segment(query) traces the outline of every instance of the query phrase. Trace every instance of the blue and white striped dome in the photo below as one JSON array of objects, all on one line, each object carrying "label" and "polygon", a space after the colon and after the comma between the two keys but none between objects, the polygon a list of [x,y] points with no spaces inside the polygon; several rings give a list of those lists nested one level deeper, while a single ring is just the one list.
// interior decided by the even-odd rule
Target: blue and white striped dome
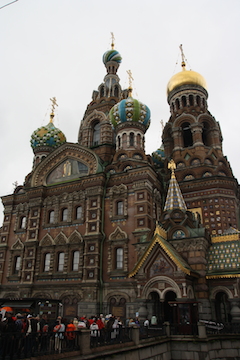
[{"label": "blue and white striped dome", "polygon": [[106,63],[110,61],[114,61],[120,64],[122,60],[122,58],[118,51],[114,50],[109,50],[105,52],[103,56],[103,62],[105,66],[106,64]]}]

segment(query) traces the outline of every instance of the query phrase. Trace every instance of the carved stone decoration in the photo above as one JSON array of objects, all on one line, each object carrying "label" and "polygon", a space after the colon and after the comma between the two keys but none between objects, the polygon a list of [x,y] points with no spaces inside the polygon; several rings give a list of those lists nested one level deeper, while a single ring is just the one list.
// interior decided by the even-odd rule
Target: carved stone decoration
[{"label": "carved stone decoration", "polygon": [[29,204],[27,203],[21,203],[17,205],[16,214],[16,218],[14,227],[14,231],[18,230],[20,229],[20,225],[21,219],[22,217],[26,217],[25,227],[20,230],[26,230],[28,226],[28,222]]},{"label": "carved stone decoration", "polygon": [[74,231],[70,236],[68,240],[69,244],[75,244],[82,243],[83,241],[82,235],[76,230],[74,230]]},{"label": "carved stone decoration", "polygon": [[11,250],[22,250],[24,249],[24,245],[19,238],[18,238],[14,244],[12,245]]},{"label": "carved stone decoration", "polygon": [[118,226],[117,227],[114,231],[114,232],[110,234],[109,239],[110,240],[119,240],[126,239],[127,237],[127,233],[124,231]]},{"label": "carved stone decoration", "polygon": [[56,245],[66,245],[68,242],[68,240],[65,234],[61,231],[56,237],[54,241]]},{"label": "carved stone decoration", "polygon": [[54,244],[53,238],[48,234],[46,234],[40,242],[39,245],[40,247],[49,246],[53,246]]}]

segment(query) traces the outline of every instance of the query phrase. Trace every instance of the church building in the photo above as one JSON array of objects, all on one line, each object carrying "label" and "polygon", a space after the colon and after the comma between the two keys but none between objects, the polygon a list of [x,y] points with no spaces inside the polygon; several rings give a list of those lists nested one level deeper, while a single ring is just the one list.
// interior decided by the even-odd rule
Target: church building
[{"label": "church building", "polygon": [[114,313],[124,319],[138,315],[142,319],[155,315],[160,323],[165,321],[195,323],[200,319],[227,322],[240,320],[239,278],[240,262],[239,221],[239,185],[222,150],[222,136],[220,126],[208,109],[208,94],[206,80],[195,71],[186,70],[185,60],[182,52],[182,70],[171,78],[167,86],[167,99],[170,109],[170,117],[163,130],[161,147],[151,155],[145,154],[145,134],[150,124],[150,104],[146,105],[132,97],[131,78],[129,89],[122,89],[117,72],[122,59],[112,44],[112,49],[104,53],[103,62],[106,68],[106,74],[97,91],[93,91],[92,101],[88,104],[79,129],[77,143],[68,143],[63,132],[54,126],[56,99],[52,99],[52,108],[49,124],[36,129],[31,136],[31,146],[34,154],[32,172],[26,176],[24,184],[16,187],[14,193],[2,197],[4,208],[4,219],[0,234],[0,306],[9,306],[18,311],[27,310],[54,320],[58,314],[68,318],[76,316]]}]

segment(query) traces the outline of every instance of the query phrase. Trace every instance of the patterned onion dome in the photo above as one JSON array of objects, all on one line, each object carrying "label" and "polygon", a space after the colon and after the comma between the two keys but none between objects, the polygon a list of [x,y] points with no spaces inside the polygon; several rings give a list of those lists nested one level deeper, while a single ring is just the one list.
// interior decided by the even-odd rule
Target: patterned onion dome
[{"label": "patterned onion dome", "polygon": [[111,49],[113,50],[109,50],[104,53],[103,58],[103,62],[105,66],[106,64],[106,63],[110,61],[114,61],[120,64],[122,60],[122,58],[118,51]]},{"label": "patterned onion dome", "polygon": [[149,127],[150,123],[150,111],[148,107],[139,101],[130,97],[126,99],[125,99],[113,106],[113,107],[110,112],[109,116],[113,126],[115,128],[118,124],[126,122],[136,122],[141,123],[147,128]]},{"label": "patterned onion dome", "polygon": [[31,146],[34,150],[40,147],[44,147],[55,148],[61,145],[66,142],[66,138],[64,134],[59,129],[55,127],[53,123],[50,121],[48,125],[43,127],[39,128],[33,132],[30,142],[31,142]]},{"label": "patterned onion dome", "polygon": [[154,152],[152,153],[152,157],[154,164],[158,167],[163,167],[164,165],[164,163],[165,157],[163,143],[160,148]]}]

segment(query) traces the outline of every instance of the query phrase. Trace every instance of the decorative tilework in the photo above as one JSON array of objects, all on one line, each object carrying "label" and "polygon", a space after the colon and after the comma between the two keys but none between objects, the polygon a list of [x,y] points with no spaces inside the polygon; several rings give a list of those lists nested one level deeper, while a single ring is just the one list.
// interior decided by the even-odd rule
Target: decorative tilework
[{"label": "decorative tilework", "polygon": [[229,242],[216,243],[212,244],[212,245],[209,250],[207,257],[207,264],[208,262],[207,268],[208,272],[231,271],[236,271],[239,267],[240,269],[240,246],[239,241],[227,241]]}]

